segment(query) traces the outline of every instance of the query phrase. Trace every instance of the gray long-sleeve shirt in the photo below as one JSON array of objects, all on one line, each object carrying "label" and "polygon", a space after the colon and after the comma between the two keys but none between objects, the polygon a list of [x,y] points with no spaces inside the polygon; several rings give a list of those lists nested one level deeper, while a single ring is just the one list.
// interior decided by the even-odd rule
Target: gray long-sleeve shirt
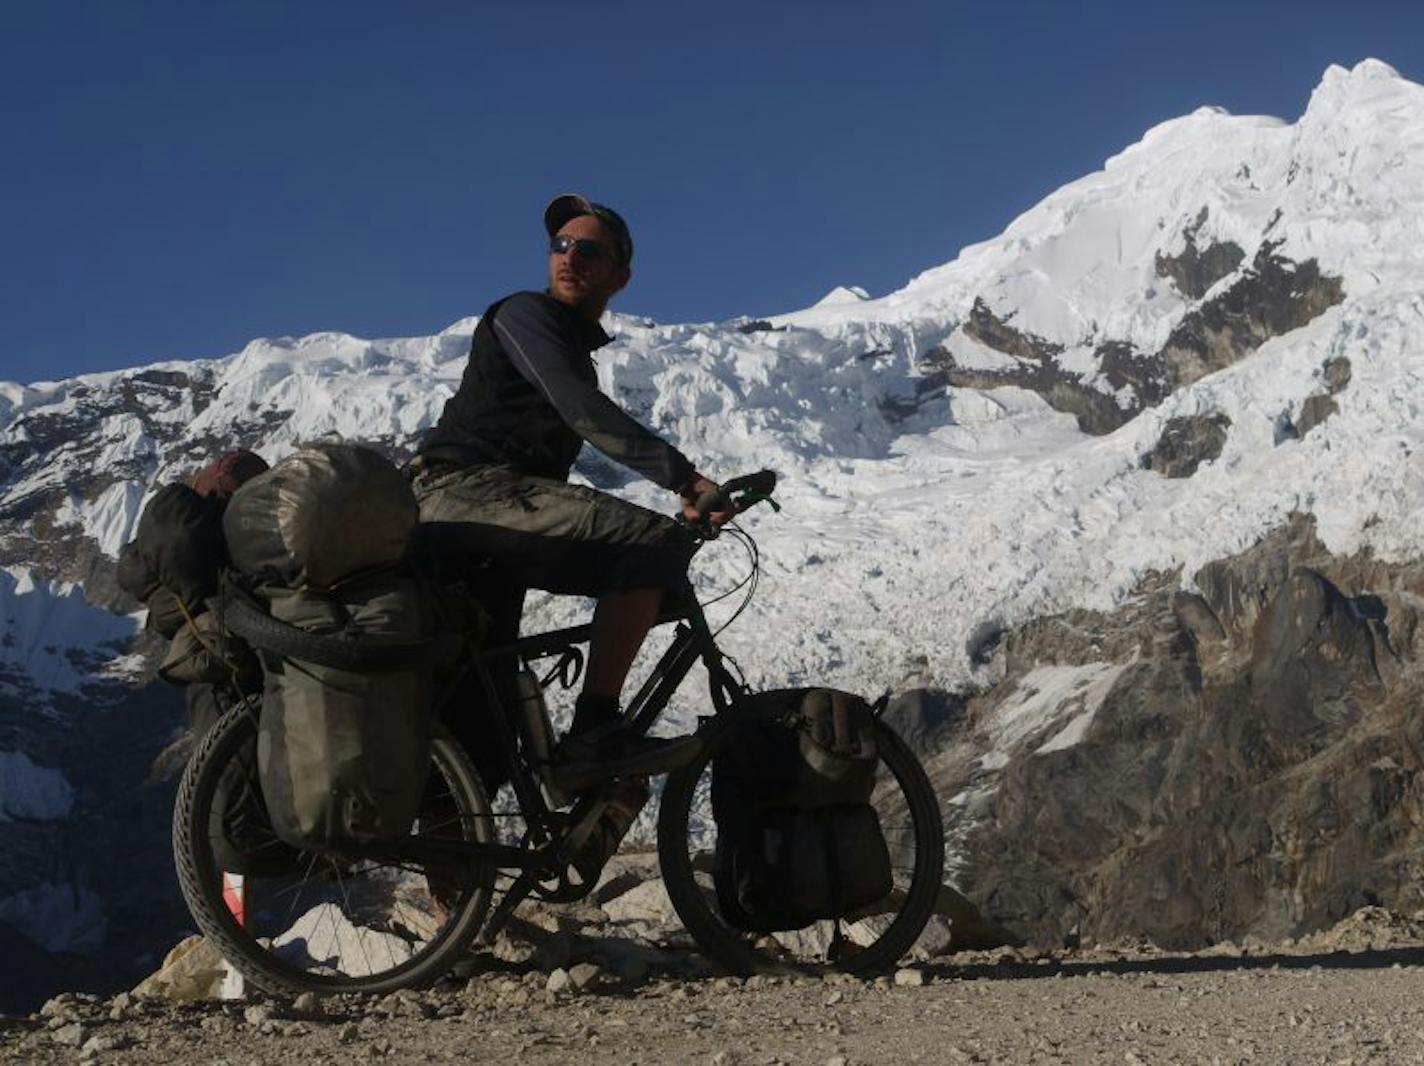
[{"label": "gray long-sleeve shirt", "polygon": [[565,479],[584,440],[615,461],[674,491],[685,487],[695,469],[680,451],[638,423],[599,390],[591,353],[611,340],[599,324],[544,293],[520,292],[492,306],[482,318],[473,339],[470,357],[460,386],[420,450],[429,458],[466,463],[500,463],[543,476]]}]

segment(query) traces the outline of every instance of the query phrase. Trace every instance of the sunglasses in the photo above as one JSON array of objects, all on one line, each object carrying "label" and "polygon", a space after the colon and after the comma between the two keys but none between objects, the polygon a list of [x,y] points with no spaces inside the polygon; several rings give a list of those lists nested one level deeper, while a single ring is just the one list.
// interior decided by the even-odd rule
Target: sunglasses
[{"label": "sunglasses", "polygon": [[583,238],[576,238],[565,235],[556,235],[550,239],[549,246],[550,254],[576,253],[583,257],[596,260],[605,259],[615,263],[618,262],[618,256],[606,246],[596,240]]}]

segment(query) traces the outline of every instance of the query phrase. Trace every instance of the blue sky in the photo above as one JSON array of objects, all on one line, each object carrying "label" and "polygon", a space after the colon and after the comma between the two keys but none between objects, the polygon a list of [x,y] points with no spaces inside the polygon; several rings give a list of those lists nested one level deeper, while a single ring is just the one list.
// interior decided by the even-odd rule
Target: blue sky
[{"label": "blue sky", "polygon": [[545,259],[539,215],[549,196],[574,189],[614,205],[629,219],[637,245],[633,282],[613,307],[669,323],[775,313],[811,304],[836,284],[859,284],[879,296],[1003,227],[1055,187],[1093,169],[1152,125],[1205,104],[1296,119],[1326,66],[1375,56],[1424,81],[1424,3],[920,3],[520,3],[208,2],[13,0],[0,7],[0,379],[28,381],[169,359],[228,354],[255,336],[341,330],[368,337],[430,334],[514,289],[541,286]]}]

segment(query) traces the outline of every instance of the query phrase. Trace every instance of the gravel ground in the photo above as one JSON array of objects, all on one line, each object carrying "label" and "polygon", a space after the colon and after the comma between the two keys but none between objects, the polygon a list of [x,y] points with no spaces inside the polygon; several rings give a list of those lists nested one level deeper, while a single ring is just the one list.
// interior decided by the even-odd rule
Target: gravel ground
[{"label": "gravel ground", "polygon": [[0,1018],[0,1063],[104,1062],[218,1064],[507,1061],[523,1064],[562,1063],[850,1064],[861,1063],[1292,1063],[1424,1063],[1424,945],[1419,922],[1372,910],[1362,912],[1329,933],[1285,945],[1221,945],[1196,955],[1165,953],[1143,946],[1035,954],[1010,950],[954,956],[869,982],[851,978],[806,979],[651,976],[631,981],[586,963],[548,973],[507,967],[377,999],[360,997],[180,1004],[149,998],[61,996],[28,1018]]}]

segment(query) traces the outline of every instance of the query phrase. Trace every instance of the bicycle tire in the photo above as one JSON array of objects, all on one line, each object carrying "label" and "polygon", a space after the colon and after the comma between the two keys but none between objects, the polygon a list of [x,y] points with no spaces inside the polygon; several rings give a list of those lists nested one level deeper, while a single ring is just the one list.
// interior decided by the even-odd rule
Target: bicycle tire
[{"label": "bicycle tire", "polygon": [[464,641],[459,634],[449,634],[413,641],[395,641],[311,632],[274,618],[242,596],[229,595],[223,606],[223,626],[255,648],[284,657],[355,672],[401,672],[450,656]]},{"label": "bicycle tire", "polygon": [[[256,987],[277,994],[381,993],[427,984],[445,975],[474,939],[489,912],[494,872],[476,884],[456,883],[449,871],[420,868],[407,861],[396,871],[388,864],[372,863],[369,869],[310,852],[301,852],[301,872],[276,879],[247,877],[248,889],[261,889],[262,899],[249,901],[247,926],[238,922],[223,899],[223,872],[218,868],[211,833],[228,813],[214,809],[214,798],[235,761],[255,780],[256,716],[245,701],[232,708],[208,732],[184,771],[175,805],[172,837],[178,880],[187,905],[200,930],[231,965]],[[432,782],[427,791],[429,808],[445,819],[423,815],[411,833],[493,842],[495,834],[485,790],[468,756],[444,729],[439,729],[432,744]],[[352,921],[346,913],[360,908],[359,877],[368,877],[387,894],[384,930]],[[417,893],[421,878],[428,901],[439,899],[439,924],[422,943],[411,919],[419,918]],[[335,962],[313,956],[323,918],[329,923],[332,944],[342,940]],[[286,915],[258,924],[253,914],[270,897],[284,904],[283,895],[291,896]],[[279,928],[297,910],[308,887],[313,888],[308,900],[320,898],[320,887],[341,899],[319,901],[283,933]],[[366,973],[343,971],[350,942],[359,947]],[[390,966],[373,966],[368,948],[383,943]],[[407,958],[398,958],[401,943],[413,943]],[[358,916],[368,922],[373,912],[369,905]],[[308,930],[297,937],[282,939],[299,927]]]},{"label": "bicycle tire", "polygon": [[697,761],[670,774],[663,790],[658,822],[658,855],[665,886],[674,909],[690,935],[712,960],[733,974],[748,976],[758,973],[821,973],[834,970],[863,976],[888,971],[913,947],[931,916],[942,883],[944,852],[942,819],[936,795],[922,766],[904,742],[884,723],[877,723],[876,736],[885,783],[895,781],[913,823],[914,860],[906,869],[909,885],[892,890],[893,918],[873,942],[837,959],[803,960],[788,958],[781,940],[747,933],[730,926],[717,912],[715,892],[698,882],[693,851],[706,852],[691,839],[691,817],[714,753],[737,739],[737,721],[720,722],[709,733],[706,752]]}]

